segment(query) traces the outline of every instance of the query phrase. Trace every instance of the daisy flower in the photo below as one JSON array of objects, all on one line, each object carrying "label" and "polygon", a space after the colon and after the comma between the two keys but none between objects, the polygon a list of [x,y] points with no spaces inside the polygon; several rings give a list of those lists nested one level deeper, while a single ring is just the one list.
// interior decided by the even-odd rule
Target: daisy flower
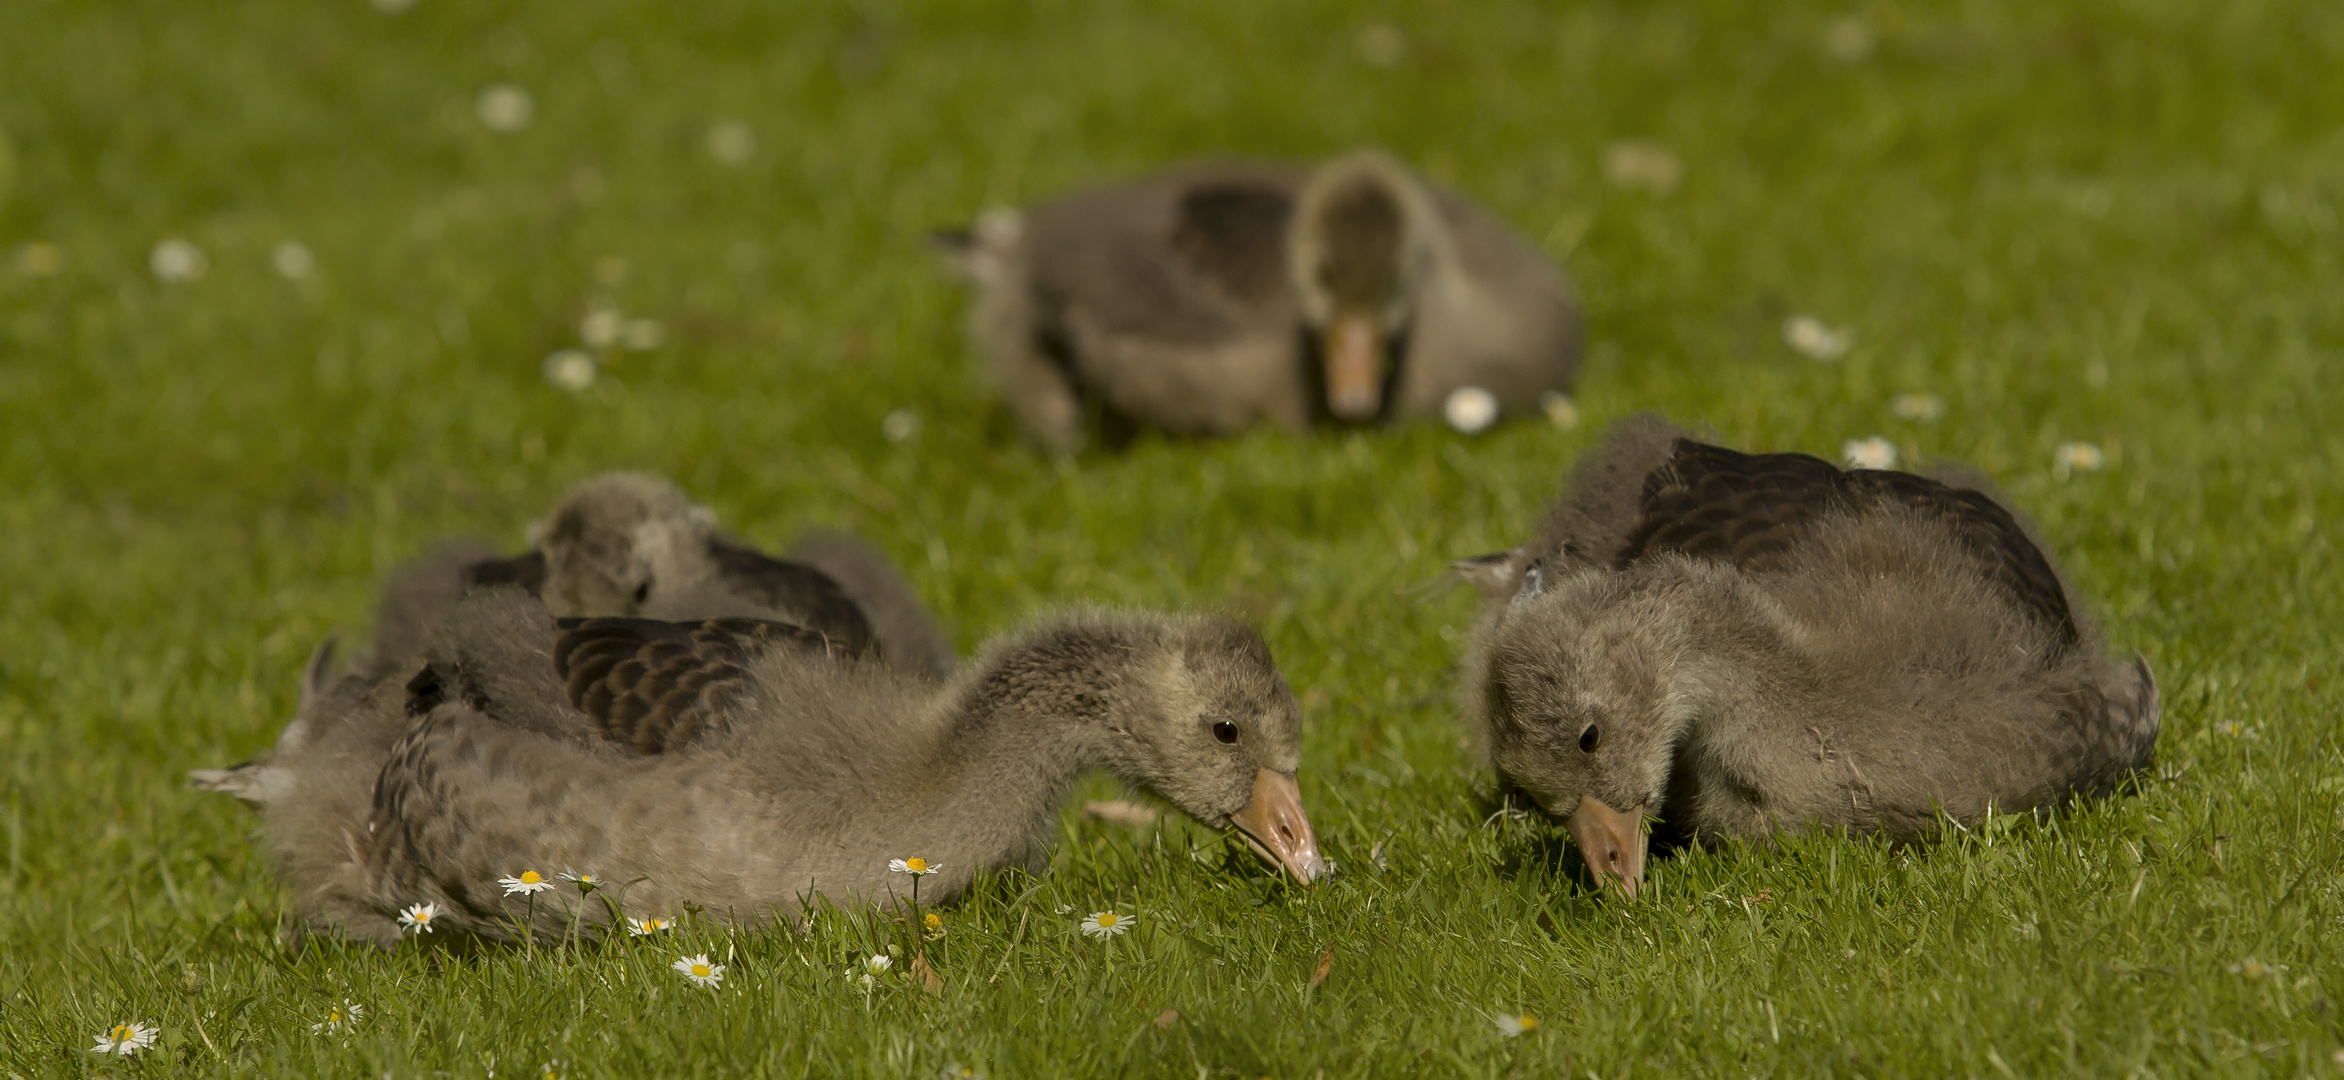
[{"label": "daisy flower", "polygon": [[508,133],[524,129],[533,118],[534,104],[532,97],[525,89],[508,83],[498,83],[485,88],[475,101],[475,113],[485,128],[502,133]]},{"label": "daisy flower", "polygon": [[1539,400],[1541,408],[1555,427],[1562,430],[1576,429],[1580,421],[1580,413],[1572,398],[1568,395],[1555,390],[1548,390],[1541,393]]},{"label": "daisy flower", "polygon": [[528,895],[553,888],[553,884],[534,870],[524,870],[519,875],[500,878],[497,882],[503,886],[507,895],[517,894]]},{"label": "daisy flower", "polygon": [[550,354],[542,364],[544,377],[552,385],[563,390],[573,392],[582,391],[593,383],[597,375],[598,365],[593,355],[579,349],[563,349]]},{"label": "daisy flower", "polygon": [[208,271],[208,259],[200,248],[183,238],[169,237],[157,243],[150,253],[150,270],[158,279],[168,282],[193,282],[201,280]]},{"label": "daisy flower", "polygon": [[916,877],[930,875],[940,871],[941,863],[932,863],[922,858],[916,858],[890,860],[889,869],[892,872],[908,874]]},{"label": "daisy flower", "polygon": [[398,919],[403,933],[410,932],[420,935],[433,932],[433,921],[439,913],[436,903],[419,903],[411,906],[399,915]]},{"label": "daisy flower", "polygon": [[1540,1023],[1535,1017],[1528,1015],[1500,1015],[1493,1019],[1503,1037],[1512,1038],[1536,1031]]},{"label": "daisy flower", "polygon": [[1860,439],[1847,441],[1843,446],[1843,458],[1852,467],[1866,469],[1888,469],[1895,465],[1898,455],[1895,445],[1882,437],[1876,435]]},{"label": "daisy flower", "polygon": [[582,893],[590,893],[604,886],[607,882],[598,875],[591,872],[581,873],[570,869],[566,869],[557,876],[562,880],[575,884]]},{"label": "daisy flower", "polygon": [[1101,937],[1110,937],[1120,935],[1127,931],[1137,916],[1122,916],[1110,911],[1101,911],[1086,917],[1081,924],[1082,931],[1086,936]]},{"label": "daisy flower", "polygon": [[1476,434],[1490,427],[1497,419],[1500,407],[1497,397],[1490,391],[1480,386],[1465,386],[1452,391],[1445,400],[1443,411],[1444,420],[1454,429],[1466,435]]},{"label": "daisy flower", "polygon": [[714,965],[704,953],[679,959],[670,966],[696,985],[712,989],[719,989],[726,967],[722,965]]},{"label": "daisy flower", "polygon": [[655,319],[645,318],[635,318],[626,321],[620,336],[620,343],[629,351],[648,351],[660,348],[666,340],[666,331],[663,323]]},{"label": "daisy flower", "polygon": [[1933,421],[1943,416],[1945,411],[1945,401],[1936,395],[1923,393],[1905,393],[1897,396],[1891,401],[1891,411],[1898,418],[1911,421]]},{"label": "daisy flower", "polygon": [[338,1032],[356,1024],[363,1019],[365,1010],[362,1005],[346,1000],[330,1009],[322,1021],[310,1026],[313,1032]]},{"label": "daisy flower", "polygon": [[631,918],[627,920],[628,930],[631,936],[644,936],[672,929],[672,920],[661,917],[647,917],[645,918]]},{"label": "daisy flower", "polygon": [[1798,315],[1787,319],[1783,325],[1782,332],[1785,343],[1800,354],[1819,361],[1834,361],[1847,353],[1854,343],[1855,332],[1853,328],[1833,328],[1810,316]]},{"label": "daisy flower", "polygon": [[2059,443],[2054,452],[2054,474],[2061,479],[2065,479],[2073,472],[2088,472],[2101,470],[2105,464],[2105,456],[2100,448],[2093,444],[2078,442]]},{"label": "daisy flower", "polygon": [[877,978],[892,968],[893,957],[882,954],[878,954],[867,958],[862,964],[850,969],[847,973],[850,979],[859,979],[864,989],[868,992],[875,985]]},{"label": "daisy flower", "polygon": [[611,348],[618,344],[625,324],[625,317],[619,309],[603,307],[591,310],[582,318],[579,329],[579,337],[588,348],[599,350]]},{"label": "daisy flower", "polygon": [[946,933],[943,927],[943,922],[939,914],[931,911],[923,914],[923,922],[924,936],[929,940],[941,939]]},{"label": "daisy flower", "polygon": [[881,423],[881,433],[892,443],[902,443],[918,435],[920,424],[919,414],[907,409],[897,409],[886,414]]},{"label": "daisy flower", "polygon": [[109,1053],[126,1056],[153,1045],[159,1036],[159,1028],[136,1022],[121,1022],[104,1034],[94,1037],[95,1043],[89,1052],[98,1053]]},{"label": "daisy flower", "polygon": [[314,269],[315,259],[310,249],[298,241],[286,241],[276,246],[272,253],[272,265],[281,276],[292,281],[307,278]]},{"label": "daisy flower", "polygon": [[713,158],[723,165],[738,166],[746,163],[756,152],[757,142],[754,130],[745,122],[727,119],[712,125],[705,138],[706,149]]}]

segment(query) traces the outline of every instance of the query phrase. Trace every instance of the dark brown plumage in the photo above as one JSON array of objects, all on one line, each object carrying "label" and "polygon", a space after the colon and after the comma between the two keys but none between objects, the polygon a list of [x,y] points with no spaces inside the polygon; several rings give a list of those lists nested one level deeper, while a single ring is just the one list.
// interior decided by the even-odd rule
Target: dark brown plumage
[{"label": "dark brown plumage", "polygon": [[1457,194],[1428,185],[1388,155],[1363,151],[1310,168],[1280,163],[1206,162],[1012,211],[989,212],[951,252],[977,291],[971,314],[973,337],[1028,435],[1056,450],[1070,451],[1085,441],[1084,399],[1098,403],[1111,422],[1144,424],[1187,435],[1227,434],[1264,421],[1297,431],[1322,418],[1353,422],[1439,414],[1452,391],[1472,385],[1491,391],[1504,414],[1532,411],[1543,392],[1569,389],[1581,346],[1576,299],[1561,272],[1529,243]]},{"label": "dark brown plumage", "polygon": [[1914,474],[1840,468],[1804,454],[1745,454],[1695,441],[1655,418],[1627,422],[1580,463],[1531,544],[1459,566],[1492,597],[1470,658],[1468,705],[1502,780],[1569,823],[1592,869],[1633,889],[1643,860],[1640,818],[1657,815],[1672,833],[1697,841],[1824,827],[1919,842],[1935,835],[1941,815],[1966,824],[1987,814],[2051,810],[2072,798],[2102,795],[2149,760],[2158,728],[2158,693],[2145,661],[2113,662],[2026,526],[1987,492]]},{"label": "dark brown plumage", "polygon": [[[1077,774],[1099,766],[1214,826],[1236,826],[1269,857],[1306,882],[1324,872],[1293,779],[1299,752],[1299,711],[1260,638],[1224,620],[1136,614],[1080,614],[1045,620],[997,644],[941,690],[878,665],[820,658],[824,637],[749,619],[678,625],[631,619],[580,620],[561,627],[521,593],[499,589],[466,599],[437,636],[422,677],[400,693],[376,691],[323,718],[322,730],[399,733],[365,762],[332,751],[283,756],[288,789],[263,815],[304,921],[313,928],[390,945],[400,934],[396,914],[414,904],[438,904],[437,926],[504,938],[532,917],[541,936],[608,929],[610,910],[567,889],[526,901],[499,888],[500,876],[574,868],[630,885],[605,895],[628,916],[671,915],[688,902],[732,922],[796,916],[814,895],[847,905],[887,903],[910,889],[888,860],[916,855],[942,867],[921,885],[922,900],[950,902],[983,870],[1043,866],[1060,796]],[[337,736],[305,744],[313,748],[375,741]]]}]

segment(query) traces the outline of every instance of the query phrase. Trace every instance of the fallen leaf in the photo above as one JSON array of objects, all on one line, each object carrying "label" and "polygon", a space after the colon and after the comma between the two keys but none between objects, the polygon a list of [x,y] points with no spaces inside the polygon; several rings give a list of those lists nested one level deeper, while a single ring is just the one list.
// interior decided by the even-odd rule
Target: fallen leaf
[{"label": "fallen leaf", "polygon": [[1160,1031],[1169,1031],[1178,1019],[1178,1013],[1176,1009],[1166,1008],[1159,1013],[1154,1022],[1156,1028]]},{"label": "fallen leaf", "polygon": [[1309,989],[1315,989],[1329,977],[1335,961],[1335,949],[1331,943],[1322,955],[1308,983]]},{"label": "fallen leaf", "polygon": [[940,996],[944,993],[944,985],[924,956],[915,956],[910,968],[910,974],[928,994]]}]

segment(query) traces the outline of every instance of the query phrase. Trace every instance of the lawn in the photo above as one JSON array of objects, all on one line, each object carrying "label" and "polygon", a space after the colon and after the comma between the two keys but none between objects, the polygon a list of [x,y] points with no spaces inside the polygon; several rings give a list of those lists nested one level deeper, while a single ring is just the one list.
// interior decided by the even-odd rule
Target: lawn
[{"label": "lawn", "polygon": [[[0,6],[0,892],[0,1076],[934,1076],[954,1064],[996,1077],[2344,1075],[2343,561],[2344,417],[2344,5],[2270,2],[1368,4],[552,4],[19,1]],[[244,809],[181,778],[264,750],[290,711],[308,650],[336,627],[363,638],[378,577],[438,537],[466,532],[506,544],[570,482],[615,466],[670,474],[744,537],[774,547],[810,525],[853,528],[896,555],[967,646],[1066,603],[1230,610],[1263,629],[1306,707],[1303,792],[1339,877],[1308,892],[1284,887],[1190,824],[1144,832],[1067,813],[1050,874],[995,880],[943,916],[934,996],[892,972],[866,991],[848,967],[905,931],[862,915],[744,934],[691,922],[671,936],[570,948],[286,947],[287,902]],[[1712,427],[1735,446],[1824,453],[1879,434],[1906,459],[1973,462],[2037,522],[2117,647],[2147,654],[2166,691],[2160,762],[2133,794],[2047,822],[2004,821],[1921,852],[1822,839],[1662,859],[1636,902],[1595,895],[1557,826],[1497,819],[1455,718],[1454,683],[1473,598],[1442,587],[1447,560],[1512,544],[1602,423],[1644,408]],[[922,238],[979,211],[1207,151],[1315,156],[1366,142],[1389,147],[1500,212],[1567,266],[1584,293],[1590,344],[1576,429],[1526,420],[1471,438],[1436,427],[1138,444],[1061,463],[1021,446],[961,339],[960,302]],[[551,386],[541,365],[603,307],[659,322],[655,349],[613,348],[583,391]],[[1623,139],[1657,143],[1682,166],[1674,187],[1605,170]],[[1785,319],[1854,328],[1853,348],[1827,363],[1785,346]],[[86,1050],[118,1020],[159,1026],[160,1042],[131,1059]],[[721,991],[692,987],[667,965],[700,950],[728,967]],[[1140,916],[1134,934],[1094,942],[1075,921],[1104,907]],[[2097,447],[2101,468],[2062,467],[2063,444]],[[1942,403],[1935,420],[1898,415],[1907,393]],[[364,1010],[345,1030],[313,1030],[346,1001]]]}]

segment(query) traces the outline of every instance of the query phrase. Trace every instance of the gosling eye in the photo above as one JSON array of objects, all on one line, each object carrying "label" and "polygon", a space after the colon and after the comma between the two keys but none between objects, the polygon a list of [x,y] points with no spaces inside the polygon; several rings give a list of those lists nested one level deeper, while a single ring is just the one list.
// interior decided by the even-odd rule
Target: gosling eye
[{"label": "gosling eye", "polygon": [[1215,737],[1224,744],[1234,744],[1238,741],[1239,735],[1237,725],[1229,721],[1221,721],[1214,724],[1212,729]]},{"label": "gosling eye", "polygon": [[1591,754],[1597,749],[1600,739],[1600,734],[1597,725],[1591,724],[1584,729],[1579,738],[1579,747],[1585,753]]},{"label": "gosling eye", "polygon": [[647,580],[637,586],[632,595],[633,603],[640,605],[646,602],[651,590],[651,582]]}]

